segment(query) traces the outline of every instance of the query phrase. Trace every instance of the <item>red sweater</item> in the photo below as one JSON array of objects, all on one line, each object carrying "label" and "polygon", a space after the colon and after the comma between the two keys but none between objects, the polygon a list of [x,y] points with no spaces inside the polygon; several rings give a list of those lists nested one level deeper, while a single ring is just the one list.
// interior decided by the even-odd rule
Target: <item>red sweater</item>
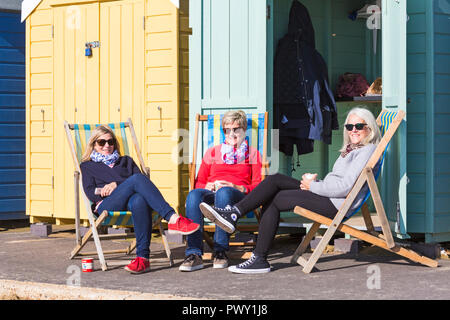
[{"label": "red sweater", "polygon": [[250,147],[249,150],[249,159],[248,163],[230,164],[225,164],[222,159],[220,150],[222,145],[217,145],[207,150],[204,156],[196,179],[195,188],[204,188],[208,182],[214,182],[217,180],[224,180],[232,183],[236,185],[243,186],[247,189],[247,193],[256,187],[261,181],[261,170],[262,166],[260,154],[257,149]]}]

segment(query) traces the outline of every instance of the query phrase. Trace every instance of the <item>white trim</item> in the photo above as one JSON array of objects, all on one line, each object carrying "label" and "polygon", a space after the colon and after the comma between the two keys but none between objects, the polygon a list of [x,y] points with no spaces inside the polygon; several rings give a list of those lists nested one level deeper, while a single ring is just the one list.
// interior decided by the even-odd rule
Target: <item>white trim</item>
[{"label": "white trim", "polygon": [[21,22],[23,22],[34,10],[42,1],[43,0],[23,0],[21,8]]}]

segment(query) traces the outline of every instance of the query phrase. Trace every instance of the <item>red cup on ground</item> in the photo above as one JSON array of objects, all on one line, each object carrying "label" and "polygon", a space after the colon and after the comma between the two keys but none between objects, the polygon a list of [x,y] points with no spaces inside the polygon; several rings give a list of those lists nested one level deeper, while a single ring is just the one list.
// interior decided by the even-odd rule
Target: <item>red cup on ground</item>
[{"label": "red cup on ground", "polygon": [[83,258],[82,261],[82,272],[93,272],[93,258]]}]

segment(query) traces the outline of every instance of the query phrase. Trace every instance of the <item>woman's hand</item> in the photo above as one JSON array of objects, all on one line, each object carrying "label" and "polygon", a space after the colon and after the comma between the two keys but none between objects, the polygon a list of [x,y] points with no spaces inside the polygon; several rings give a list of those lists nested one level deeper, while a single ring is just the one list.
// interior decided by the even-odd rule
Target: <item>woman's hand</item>
[{"label": "woman's hand", "polygon": [[246,193],[246,188],[243,186],[237,185],[227,181],[222,180],[218,180],[217,182],[216,180],[216,191],[219,189],[223,187],[231,187],[236,189],[240,191],[241,192]]},{"label": "woman's hand", "polygon": [[213,182],[209,182],[205,185],[205,189],[212,191],[216,190],[215,189],[215,184]]},{"label": "woman's hand", "polygon": [[216,180],[214,183],[216,187],[216,191],[220,189],[221,188],[226,187],[230,187],[234,188],[238,187],[234,184],[230,182],[223,180]]},{"label": "woman's hand", "polygon": [[101,193],[101,197],[105,197],[110,195],[117,187],[117,183],[116,182],[112,182],[112,183],[106,185],[102,188]]},{"label": "woman's hand", "polygon": [[310,183],[315,180],[316,180],[317,176],[317,174],[315,174],[307,173],[303,175],[302,178],[300,185],[300,189],[305,190],[310,190]]},{"label": "woman's hand", "polygon": [[230,182],[223,180],[219,180],[215,181],[216,190],[217,190],[223,187],[230,187],[238,189],[238,186]]}]

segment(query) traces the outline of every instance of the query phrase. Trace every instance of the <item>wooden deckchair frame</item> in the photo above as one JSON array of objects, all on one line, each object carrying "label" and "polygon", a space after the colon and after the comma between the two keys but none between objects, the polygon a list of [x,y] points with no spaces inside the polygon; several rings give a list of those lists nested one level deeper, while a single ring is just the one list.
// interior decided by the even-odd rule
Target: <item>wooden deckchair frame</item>
[{"label": "wooden deckchair frame", "polygon": [[[196,114],[195,119],[195,128],[193,150],[193,156],[192,161],[189,165],[189,174],[190,186],[191,190],[194,189],[195,182],[196,178],[197,158],[198,147],[199,129],[200,122],[204,122],[208,121],[208,115],[204,115]],[[267,171],[269,167],[267,160],[267,154],[268,112],[264,112],[263,146],[262,159],[262,181],[267,174]],[[204,240],[212,250],[213,248],[213,241],[209,236],[208,232],[215,232],[215,225],[214,224],[210,225],[204,225]],[[258,225],[239,225],[235,228],[240,231],[254,232],[258,230]],[[253,246],[256,244],[253,242],[230,242],[230,246],[242,246],[249,245]],[[260,214],[260,210],[256,209],[254,212],[259,224]],[[245,258],[249,255],[244,254],[241,258]]]},{"label": "wooden deckchair frame", "polygon": [[[298,206],[295,207],[294,212],[314,222],[312,226],[292,256],[291,262],[300,264],[303,268],[303,272],[310,273],[334,234],[338,230],[357,238],[419,263],[432,267],[438,267],[437,261],[431,259],[420,255],[413,251],[402,247],[394,241],[374,175],[374,169],[397,129],[401,123],[405,115],[405,111],[399,110],[365,167],[333,220],[319,214]],[[367,182],[375,207],[377,215],[381,224],[382,233],[375,232],[369,210],[366,203],[361,208],[367,232],[361,231],[342,223],[345,217],[359,192],[366,182]],[[322,224],[328,227],[328,228],[321,240],[308,260],[304,259],[302,255],[307,249],[309,244]],[[386,110],[382,110],[377,120],[377,124],[381,127],[381,117]]]},{"label": "wooden deckchair frame", "polygon": [[[96,220],[93,214],[90,202],[84,192],[82,185],[80,165],[71,133],[75,126],[64,120],[64,126],[67,140],[69,144],[75,168],[74,174],[75,208],[76,244],[70,255],[70,260],[77,256],[98,255],[102,270],[106,271],[108,268],[104,255],[111,254],[124,253],[128,256],[136,247],[136,238],[131,242],[127,248],[123,249],[103,251],[100,240],[110,240],[120,238],[125,238],[134,237],[134,233],[130,233],[107,235],[98,235],[98,228],[108,216],[108,211],[104,210]],[[128,118],[124,124],[125,128],[129,128],[134,147],[138,158],[140,167],[143,173],[150,179],[150,168],[145,165],[131,118]],[[170,248],[166,237],[164,231],[162,223],[162,217],[160,216],[152,223],[152,229],[157,227],[162,237],[164,247],[170,266],[174,264]],[[80,227],[80,209],[79,205],[80,193],[80,189],[88,216],[90,227],[88,231],[81,238]],[[81,252],[82,248],[93,238],[96,248],[96,252]]]}]

